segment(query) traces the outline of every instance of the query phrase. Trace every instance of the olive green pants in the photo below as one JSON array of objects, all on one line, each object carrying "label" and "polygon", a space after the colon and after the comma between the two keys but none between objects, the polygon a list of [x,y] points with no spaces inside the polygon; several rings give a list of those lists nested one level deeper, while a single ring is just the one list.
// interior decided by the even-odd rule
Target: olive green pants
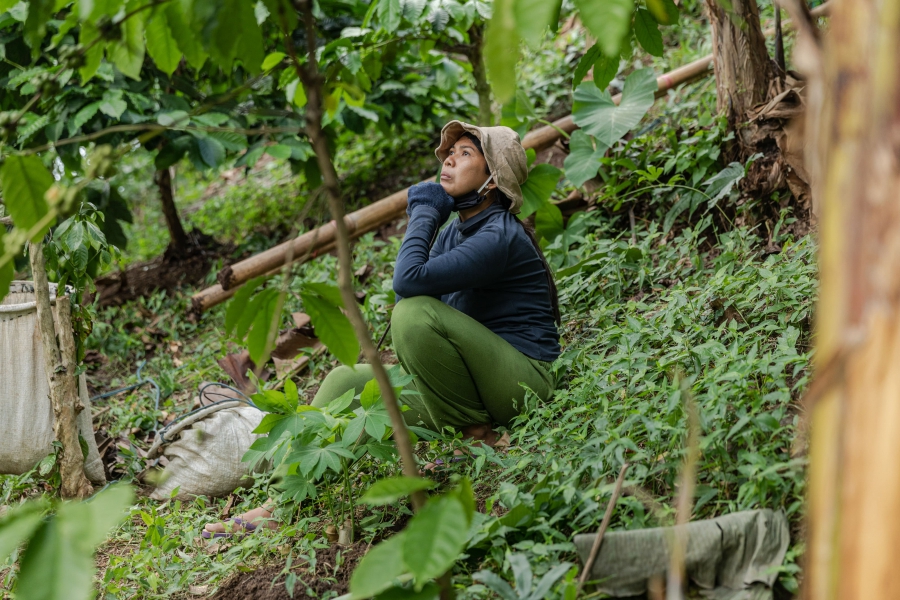
[{"label": "olive green pants", "polygon": [[[520,383],[525,384],[543,400],[547,400],[554,390],[554,379],[549,370],[550,364],[526,356],[476,320],[432,297],[422,296],[402,299],[394,309],[391,322],[393,345],[404,372],[415,375],[415,380],[405,388],[417,391],[418,395],[403,395],[401,400],[411,408],[403,416],[409,425],[422,425],[439,433],[445,426],[458,429],[468,425],[483,424],[507,425],[521,411],[525,392]],[[312,403],[315,407],[323,407],[352,388],[358,394],[373,377],[371,365],[360,364],[354,367],[340,366],[331,371],[323,382]]]}]

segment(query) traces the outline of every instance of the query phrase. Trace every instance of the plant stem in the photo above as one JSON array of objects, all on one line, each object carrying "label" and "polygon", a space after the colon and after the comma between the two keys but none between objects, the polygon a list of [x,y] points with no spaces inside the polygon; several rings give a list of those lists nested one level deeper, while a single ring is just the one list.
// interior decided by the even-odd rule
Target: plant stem
[{"label": "plant stem", "polygon": [[345,487],[347,491],[349,508],[349,513],[351,525],[350,536],[350,542],[353,543],[355,531],[355,513],[352,490],[347,464],[347,460],[342,460]]},{"label": "plant stem", "polygon": [[[352,260],[348,230],[344,218],[345,214],[338,177],[330,155],[327,139],[322,129],[323,79],[318,69],[316,57],[316,39],[314,19],[310,0],[297,0],[296,5],[302,14],[306,33],[307,59],[305,64],[300,64],[289,33],[285,35],[285,43],[307,95],[306,120],[306,131],[316,154],[331,212],[335,223],[339,264],[339,286],[346,314],[352,325],[366,358],[371,365],[385,405],[391,419],[393,434],[400,456],[404,475],[418,478],[418,471],[409,434],[402,416],[396,395],[373,342],[354,295],[352,275]],[[424,492],[419,491],[412,495],[413,510],[418,510],[425,502]]]}]

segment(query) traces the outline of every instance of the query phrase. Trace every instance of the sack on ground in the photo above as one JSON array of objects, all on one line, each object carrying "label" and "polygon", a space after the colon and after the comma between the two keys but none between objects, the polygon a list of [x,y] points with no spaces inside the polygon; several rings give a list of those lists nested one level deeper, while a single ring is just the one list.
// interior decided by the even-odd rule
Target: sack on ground
[{"label": "sack on ground", "polygon": [[158,439],[148,454],[153,457],[161,448],[168,462],[151,497],[158,500],[168,499],[176,489],[178,498],[187,499],[201,495],[211,497],[224,496],[243,486],[253,484],[251,475],[254,466],[241,460],[254,441],[260,436],[251,432],[262,422],[264,413],[258,409],[236,401],[219,407],[210,407],[211,412],[189,426],[171,434],[162,433],[173,441]]},{"label": "sack on ground", "polygon": [[[37,321],[34,288],[31,282],[16,281],[11,284],[9,293],[0,303],[0,474],[22,474],[32,469],[51,452],[55,437],[53,429],[55,419],[49,395],[49,385]],[[77,417],[78,429],[88,448],[84,472],[92,483],[101,484],[105,482],[105,475],[93,433],[91,409],[85,377],[81,375],[78,382],[79,395],[84,408]],[[55,303],[56,285],[51,283],[51,302]]]}]

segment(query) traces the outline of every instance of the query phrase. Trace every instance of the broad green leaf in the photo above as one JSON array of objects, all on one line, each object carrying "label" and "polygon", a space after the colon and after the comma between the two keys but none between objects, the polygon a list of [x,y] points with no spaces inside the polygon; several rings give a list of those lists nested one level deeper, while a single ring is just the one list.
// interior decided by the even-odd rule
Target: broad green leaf
[{"label": "broad green leaf", "polygon": [[577,187],[581,186],[587,181],[597,175],[600,164],[600,160],[605,154],[607,147],[599,144],[595,147],[593,139],[582,130],[575,130],[570,136],[570,152],[564,162],[565,173],[568,180]]},{"label": "broad green leaf", "polygon": [[551,203],[548,203],[535,213],[535,231],[539,237],[551,241],[564,233],[565,229],[562,215],[559,208]]},{"label": "broad green leaf", "polygon": [[469,522],[464,505],[456,497],[448,495],[443,497],[430,500],[410,521],[404,531],[403,560],[407,567],[416,579],[417,587],[424,585],[428,580],[438,577],[451,568],[465,548],[469,535]]},{"label": "broad green leaf", "polygon": [[300,471],[306,475],[310,475],[315,479],[320,478],[328,468],[336,473],[341,473],[341,458],[354,460],[355,456],[338,442],[334,442],[324,447],[319,447],[313,444],[303,446],[291,454],[287,460],[291,462],[298,462]]},{"label": "broad green leaf", "polygon": [[264,289],[256,295],[252,297],[245,308],[236,319],[234,335],[236,339],[243,340],[253,323],[257,313],[262,304],[270,301],[273,295],[277,295],[278,291],[274,289]]},{"label": "broad green leaf", "polygon": [[119,119],[127,108],[127,103],[123,98],[123,92],[119,89],[113,89],[104,92],[102,100],[99,106],[99,110],[113,119]]},{"label": "broad green leaf", "polygon": [[304,288],[305,290],[323,298],[336,307],[343,307],[344,305],[340,290],[337,286],[319,282],[309,282],[304,284]]},{"label": "broad green leaf", "polygon": [[483,54],[487,72],[496,100],[502,103],[506,103],[514,96],[516,88],[516,65],[519,53],[519,39],[516,27],[513,0],[495,0],[493,7],[493,15],[487,27]]},{"label": "broad green leaf", "polygon": [[389,32],[394,32],[399,28],[402,18],[401,0],[378,0],[377,12],[378,18],[384,29]]},{"label": "broad green leaf", "polygon": [[634,30],[635,36],[642,47],[650,54],[656,56],[662,56],[664,49],[662,35],[659,29],[656,21],[650,11],[644,8],[639,8],[636,12],[634,18]]},{"label": "broad green leaf", "polygon": [[534,588],[534,590],[530,597],[532,600],[539,600],[548,597],[551,588],[555,584],[572,568],[572,563],[564,562],[552,568],[545,574]]},{"label": "broad green leaf", "polygon": [[255,364],[260,364],[267,345],[270,333],[273,328],[276,336],[280,319],[275,320],[276,310],[279,304],[278,299],[280,294],[275,290],[267,290],[275,293],[269,294],[266,302],[261,302],[257,308],[252,327],[247,338],[247,348],[251,359]]},{"label": "broad green leaf", "polygon": [[504,600],[520,600],[519,597],[508,583],[496,574],[488,570],[482,570],[473,574],[473,580],[482,582]]},{"label": "broad green leaf", "polygon": [[706,193],[709,197],[709,207],[714,206],[720,199],[728,194],[736,183],[743,179],[745,172],[744,166],[737,162],[732,162],[717,174],[705,182],[706,188]]},{"label": "broad green leaf", "polygon": [[181,2],[171,1],[163,5],[170,31],[177,44],[178,48],[182,51],[187,61],[194,69],[199,70],[205,62],[208,56],[202,45],[200,40],[192,31],[184,14]]},{"label": "broad green leaf", "polygon": [[73,129],[70,129],[70,134],[75,134],[77,130],[78,130],[97,113],[100,107],[101,103],[99,100],[88,104],[81,108],[75,115],[72,120]]},{"label": "broad green leaf", "polygon": [[657,22],[662,25],[672,25],[677,23],[679,19],[679,11],[673,0],[646,0],[647,5]]},{"label": "broad green leaf", "polygon": [[398,476],[379,480],[371,486],[359,500],[363,503],[373,505],[383,505],[392,503],[417,491],[432,489],[437,485],[431,480],[419,477]]},{"label": "broad green leaf", "polygon": [[640,69],[626,77],[620,105],[616,106],[608,92],[599,90],[595,85],[586,82],[579,85],[574,94],[573,111],[573,119],[577,125],[596,138],[599,145],[610,147],[624,135],[638,124],[654,102],[654,93],[657,88],[656,79],[651,69]]},{"label": "broad green leaf", "polygon": [[157,115],[157,123],[166,127],[182,127],[188,124],[189,120],[189,114],[183,110],[171,110],[173,111],[162,112]]},{"label": "broad green leaf", "polygon": [[579,84],[583,81],[587,73],[598,59],[602,56],[602,52],[598,44],[595,43],[586,51],[577,64],[573,74],[573,89],[577,88]]},{"label": "broad green leaf", "polygon": [[85,21],[80,25],[79,39],[79,43],[82,47],[86,48],[84,65],[79,68],[79,74],[84,85],[94,76],[101,62],[106,47],[106,43],[102,41],[96,41],[100,34],[95,25],[89,21]]},{"label": "broad green leaf", "polygon": [[530,564],[526,555],[521,553],[509,553],[507,557],[513,572],[516,585],[516,591],[521,598],[528,598],[531,593],[533,574]]},{"label": "broad green leaf", "polygon": [[285,160],[291,158],[292,151],[290,147],[286,145],[282,144],[277,144],[265,147],[265,152],[271,156],[275,158],[281,159]]},{"label": "broad green leaf", "polygon": [[524,219],[531,215],[548,202],[560,179],[562,171],[552,165],[544,163],[537,165],[529,172],[528,177],[522,186],[522,190],[524,201],[519,218]]},{"label": "broad green leaf", "polygon": [[436,582],[430,582],[422,589],[418,591],[403,587],[395,587],[387,590],[377,595],[373,600],[439,600],[440,596],[440,588]]},{"label": "broad green leaf", "polygon": [[53,12],[55,0],[29,0],[27,3],[28,9],[27,16],[24,27],[24,34],[25,40],[32,49],[32,57],[36,57],[40,55],[41,47],[41,43],[47,32],[47,25],[53,16]]},{"label": "broad green leaf", "polygon": [[378,383],[374,378],[366,383],[363,390],[360,395],[360,401],[362,408],[367,409],[375,405],[381,398]]},{"label": "broad green leaf", "polygon": [[21,0],[0,0],[0,12],[6,12],[13,8]]},{"label": "broad green leaf", "polygon": [[352,388],[343,394],[329,403],[326,408],[329,413],[333,415],[337,415],[341,413],[352,404],[355,396],[355,389]]},{"label": "broad green leaf", "polygon": [[[16,226],[27,231],[33,227],[47,215],[49,208],[44,196],[53,183],[53,177],[38,157],[34,155],[23,156],[12,155],[7,157],[0,171],[0,187],[6,209]],[[31,237],[32,241],[39,241],[49,228],[49,224]]]},{"label": "broad green leaf", "polygon": [[264,56],[263,39],[262,33],[251,2],[244,0],[238,0],[239,11],[236,19],[241,25],[238,50],[236,57],[250,74],[259,74]]},{"label": "broad green leaf", "polygon": [[109,43],[107,50],[107,55],[123,75],[139,81],[141,68],[143,63],[145,51],[144,31],[145,11],[133,15],[121,24],[122,39]]},{"label": "broad green leaf", "polygon": [[558,19],[561,0],[515,0],[513,7],[516,25],[519,36],[533,49],[537,49],[547,29],[555,29],[554,19]]},{"label": "broad green leaf", "polygon": [[[0,562],[5,561],[9,555],[32,535],[41,523],[44,509],[41,503],[31,502],[10,510],[0,521]],[[6,290],[5,294],[8,290],[9,281],[4,284],[0,279],[0,291]],[[6,227],[0,227],[0,242],[1,240]]]},{"label": "broad green leaf", "polygon": [[225,157],[225,149],[221,142],[212,137],[204,137],[198,139],[198,143],[200,155],[206,164],[214,168],[221,164]]},{"label": "broad green leaf", "polygon": [[351,577],[350,588],[353,600],[361,600],[369,598],[391,587],[399,577],[403,576],[408,571],[404,563],[404,552],[406,536],[406,530],[388,538],[371,549],[358,564]]},{"label": "broad green leaf", "polygon": [[159,9],[150,17],[145,29],[147,51],[159,69],[168,75],[173,73],[181,60],[182,54],[171,32],[166,15],[165,9]]},{"label": "broad green leaf", "polygon": [[304,308],[310,317],[317,336],[333,355],[344,364],[351,365],[356,363],[360,348],[352,326],[346,316],[330,302],[312,294],[306,293],[301,293]]},{"label": "broad green leaf", "polygon": [[41,525],[22,556],[17,588],[17,598],[24,600],[86,600],[93,596],[94,550],[107,536],[109,531],[126,517],[128,507],[133,499],[133,493],[128,486],[114,486],[97,495],[89,502],[69,503],[62,505],[55,516]]},{"label": "broad green leaf", "polygon": [[271,69],[278,65],[282,62],[286,55],[281,52],[272,52],[266,56],[261,66],[262,70],[266,71]]},{"label": "broad green leaf", "polygon": [[610,57],[602,55],[593,62],[593,81],[595,86],[601,90],[606,90],[618,73],[620,61],[618,56]]},{"label": "broad green leaf", "polygon": [[594,35],[606,56],[618,56],[630,23],[633,9],[633,0],[574,0],[575,5],[579,12],[579,16],[586,27]]},{"label": "broad green leaf", "polygon": [[307,498],[316,498],[316,486],[305,477],[297,475],[288,475],[277,486],[289,500],[300,503]]}]

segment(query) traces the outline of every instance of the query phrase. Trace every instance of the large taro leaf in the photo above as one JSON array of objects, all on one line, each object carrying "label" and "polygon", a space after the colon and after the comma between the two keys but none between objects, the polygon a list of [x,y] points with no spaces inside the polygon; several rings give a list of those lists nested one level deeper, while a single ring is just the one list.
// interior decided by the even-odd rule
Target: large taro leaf
[{"label": "large taro leaf", "polygon": [[586,82],[579,85],[574,94],[573,111],[573,119],[576,124],[595,137],[599,145],[610,147],[624,135],[638,124],[654,102],[654,94],[657,89],[656,79],[651,69],[642,69],[634,72],[626,78],[620,103],[617,107],[608,92],[599,90],[594,84]]},{"label": "large taro leaf", "polygon": [[608,148],[600,144],[595,148],[594,140],[582,130],[575,130],[570,137],[570,153],[564,161],[565,175],[574,186],[579,187],[597,174],[600,164],[600,160]]}]

